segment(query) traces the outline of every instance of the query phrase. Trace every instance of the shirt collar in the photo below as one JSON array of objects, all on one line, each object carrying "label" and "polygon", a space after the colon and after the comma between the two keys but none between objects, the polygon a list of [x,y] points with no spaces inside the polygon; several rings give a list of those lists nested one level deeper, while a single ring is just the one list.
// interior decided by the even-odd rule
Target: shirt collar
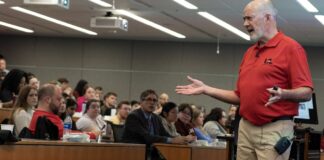
[{"label": "shirt collar", "polygon": [[141,109],[146,119],[150,119],[152,114],[153,113],[148,113],[146,112],[142,109]]},{"label": "shirt collar", "polygon": [[[269,48],[274,47],[276,47],[281,40],[284,35],[282,32],[279,32],[272,38],[262,47],[261,48],[265,47]],[[255,48],[259,48],[260,50],[260,47],[258,45],[259,42],[255,44]]]}]

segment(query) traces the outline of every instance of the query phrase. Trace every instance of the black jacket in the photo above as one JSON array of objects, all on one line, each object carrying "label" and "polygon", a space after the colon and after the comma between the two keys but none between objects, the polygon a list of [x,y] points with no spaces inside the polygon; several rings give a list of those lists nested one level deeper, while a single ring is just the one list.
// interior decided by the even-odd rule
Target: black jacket
[{"label": "black jacket", "polygon": [[125,129],[122,137],[122,141],[128,143],[136,143],[145,144],[149,145],[153,143],[166,143],[168,137],[171,137],[165,130],[162,124],[162,122],[159,116],[153,113],[152,113],[151,117],[153,125],[154,131],[154,135],[150,135],[148,127],[148,121],[145,117],[143,110],[140,108],[136,110],[135,110],[129,114],[126,120],[125,125]]}]

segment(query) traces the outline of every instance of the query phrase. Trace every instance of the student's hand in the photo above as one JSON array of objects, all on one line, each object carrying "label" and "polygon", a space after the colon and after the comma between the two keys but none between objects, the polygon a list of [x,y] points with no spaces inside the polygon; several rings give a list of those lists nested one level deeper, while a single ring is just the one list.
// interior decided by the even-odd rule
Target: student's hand
[{"label": "student's hand", "polygon": [[276,102],[277,102],[282,99],[282,89],[278,87],[277,87],[276,91],[274,88],[268,88],[267,90],[271,95],[268,101],[265,105],[266,106],[268,106]]},{"label": "student's hand", "polygon": [[185,138],[188,143],[190,143],[198,139],[197,138],[196,136],[189,135],[188,134]]},{"label": "student's hand", "polygon": [[97,137],[100,135],[102,135],[103,131],[101,131],[93,130],[92,133]]},{"label": "student's hand", "polygon": [[172,137],[171,143],[174,144],[187,144],[186,137],[182,136],[178,136],[173,138]]},{"label": "student's hand", "polygon": [[191,84],[182,86],[176,86],[176,90],[175,88],[176,93],[180,94],[191,95],[198,95],[203,93],[204,91],[205,86],[206,86],[202,81],[195,79],[194,79],[189,76],[187,76],[188,80],[192,83]]}]

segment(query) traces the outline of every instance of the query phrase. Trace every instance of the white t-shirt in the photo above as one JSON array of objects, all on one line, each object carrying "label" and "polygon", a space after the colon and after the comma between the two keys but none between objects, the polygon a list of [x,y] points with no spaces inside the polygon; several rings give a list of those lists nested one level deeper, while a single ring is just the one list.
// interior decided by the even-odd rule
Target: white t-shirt
[{"label": "white t-shirt", "polygon": [[16,128],[15,129],[16,135],[20,135],[19,134],[24,127],[29,127],[29,125],[31,121],[34,111],[35,110],[29,109],[26,111],[23,109],[17,109],[14,114],[13,117],[14,123]]},{"label": "white t-shirt", "polygon": [[84,114],[76,123],[76,125],[77,129],[85,132],[97,131],[95,132],[103,131],[103,135],[106,135],[107,124],[103,119],[101,115],[98,115],[95,119],[91,119],[87,114]]}]

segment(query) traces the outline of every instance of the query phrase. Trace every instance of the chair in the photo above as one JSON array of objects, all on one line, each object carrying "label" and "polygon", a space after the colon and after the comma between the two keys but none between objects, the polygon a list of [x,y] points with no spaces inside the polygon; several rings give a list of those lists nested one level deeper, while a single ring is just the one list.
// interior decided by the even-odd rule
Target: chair
[{"label": "chair", "polygon": [[306,129],[295,129],[295,133],[296,137],[294,140],[291,150],[290,159],[301,160],[301,159],[306,160],[318,160],[320,157],[320,141],[321,133],[315,132],[317,131],[312,131],[312,129],[308,128]]},{"label": "chair", "polygon": [[114,141],[117,142],[122,142],[122,137],[124,130],[124,125],[118,125],[111,123],[113,122],[108,121],[108,122],[111,126],[113,131]]},{"label": "chair", "polygon": [[16,142],[20,141],[20,138],[19,138],[14,135],[13,134],[11,131],[7,130],[0,130],[0,144],[4,144],[6,142]]},{"label": "chair", "polygon": [[34,137],[36,139],[44,139],[55,140],[59,140],[59,134],[58,127],[49,120],[45,117],[47,116],[42,116],[37,119],[35,132]]},{"label": "chair", "polygon": [[19,134],[19,138],[28,138],[39,139],[43,139],[58,140],[59,138],[58,127],[55,125],[49,120],[44,116],[40,117],[39,117],[36,122],[35,134],[32,134],[32,132],[28,127],[24,127],[20,133]]}]

